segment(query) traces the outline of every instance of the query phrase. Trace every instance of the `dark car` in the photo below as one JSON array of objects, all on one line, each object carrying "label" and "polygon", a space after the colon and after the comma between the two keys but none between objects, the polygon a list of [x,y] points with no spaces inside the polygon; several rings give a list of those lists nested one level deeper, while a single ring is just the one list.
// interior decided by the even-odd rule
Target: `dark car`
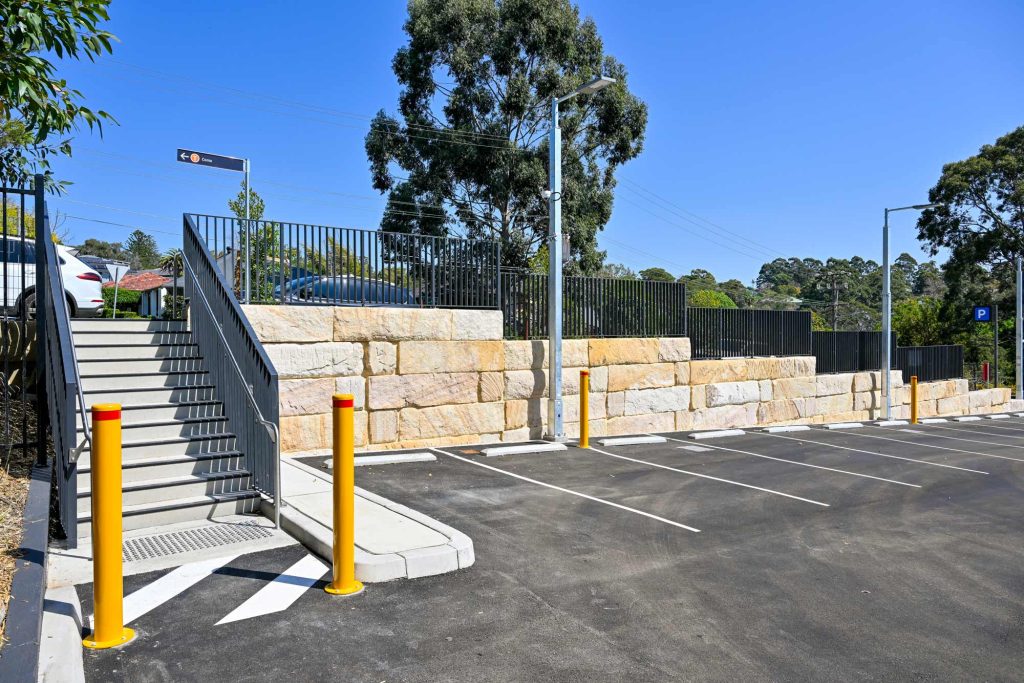
[{"label": "dark car", "polygon": [[297,303],[310,303],[334,305],[417,305],[416,297],[407,289],[387,282],[351,276],[338,277],[300,278],[308,281],[289,287],[285,295],[288,302]]}]

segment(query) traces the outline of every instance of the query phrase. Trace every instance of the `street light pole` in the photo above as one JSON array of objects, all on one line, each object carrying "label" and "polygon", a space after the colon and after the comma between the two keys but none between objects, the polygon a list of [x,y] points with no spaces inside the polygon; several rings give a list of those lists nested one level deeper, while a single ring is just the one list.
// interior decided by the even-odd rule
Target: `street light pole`
[{"label": "street light pole", "polygon": [[883,337],[882,341],[884,364],[883,388],[885,396],[885,420],[892,420],[892,403],[891,388],[892,356],[891,284],[889,250],[889,213],[906,210],[923,210],[937,207],[937,204],[922,204],[893,208],[886,208],[884,214],[883,237],[883,299],[882,303],[883,327]]},{"label": "street light pole", "polygon": [[245,271],[244,275],[245,289],[245,294],[243,300],[246,304],[250,303],[251,292],[250,285],[251,241],[250,210],[250,163],[249,159],[244,159],[244,193],[245,219],[245,239],[244,243],[245,257]]},{"label": "street light pole", "polygon": [[1019,400],[1024,399],[1024,261],[1019,255],[1016,260],[1016,311],[1015,340],[1016,344],[1015,367],[1016,398]]},{"label": "street light pole", "polygon": [[562,340],[563,304],[561,210],[562,181],[561,176],[561,133],[559,123],[559,104],[582,94],[593,94],[616,81],[612,77],[599,76],[564,97],[552,97],[549,143],[549,190],[547,194],[549,206],[548,255],[549,260],[548,279],[548,350],[549,362],[548,385],[548,418],[546,439],[554,441],[565,441],[562,389]]}]

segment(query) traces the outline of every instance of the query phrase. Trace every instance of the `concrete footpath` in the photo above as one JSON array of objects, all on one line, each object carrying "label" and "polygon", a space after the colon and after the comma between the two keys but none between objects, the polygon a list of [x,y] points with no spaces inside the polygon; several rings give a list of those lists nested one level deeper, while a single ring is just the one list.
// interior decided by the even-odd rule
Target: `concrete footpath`
[{"label": "concrete footpath", "polygon": [[[421,513],[360,488],[356,486],[355,512],[356,576],[361,581],[369,583],[442,574],[471,566],[475,559],[472,540],[466,535]],[[281,515],[282,528],[328,562],[332,554],[332,479],[330,474],[290,458],[282,458],[282,486],[286,503]],[[404,465],[383,465],[400,469]]]}]

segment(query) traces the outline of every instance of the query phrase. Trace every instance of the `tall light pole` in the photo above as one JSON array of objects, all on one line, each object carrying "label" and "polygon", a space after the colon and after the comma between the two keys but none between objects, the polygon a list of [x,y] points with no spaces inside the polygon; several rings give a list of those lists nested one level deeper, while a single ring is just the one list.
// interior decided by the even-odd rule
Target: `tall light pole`
[{"label": "tall light pole", "polygon": [[1018,400],[1024,399],[1024,260],[1019,255],[1016,260],[1016,309],[1015,342],[1016,349],[1015,364],[1016,396]]},{"label": "tall light pole", "polygon": [[889,214],[896,211],[913,210],[919,211],[937,207],[939,204],[920,204],[895,208],[886,208],[884,216],[883,237],[883,331],[882,340],[884,364],[884,373],[883,384],[886,403],[885,408],[885,420],[892,420],[891,380],[892,362],[891,325],[892,305],[889,250]]},{"label": "tall light pole", "polygon": [[561,220],[561,134],[559,124],[559,105],[580,95],[594,93],[614,83],[615,79],[605,76],[599,76],[574,91],[562,97],[553,97],[551,101],[551,118],[549,148],[549,190],[546,194],[549,202],[549,224],[548,241],[549,275],[548,290],[549,368],[548,433],[545,438],[555,441],[565,441],[563,417],[562,378],[562,249]]}]

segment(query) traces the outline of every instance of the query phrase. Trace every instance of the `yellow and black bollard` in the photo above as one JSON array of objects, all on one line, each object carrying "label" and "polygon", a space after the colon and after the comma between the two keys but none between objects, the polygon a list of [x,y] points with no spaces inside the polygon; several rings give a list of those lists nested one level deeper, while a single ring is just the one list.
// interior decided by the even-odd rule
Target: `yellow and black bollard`
[{"label": "yellow and black bollard", "polygon": [[580,429],[579,448],[589,448],[589,370],[581,370],[580,373]]},{"label": "yellow and black bollard", "polygon": [[354,514],[354,396],[350,394],[334,394],[333,399],[333,580],[324,590],[335,595],[351,595],[363,591],[363,585],[355,577]]},{"label": "yellow and black bollard", "polygon": [[83,646],[93,649],[105,649],[126,643],[134,637],[133,630],[125,627],[123,621],[122,515],[121,428],[121,406],[117,404],[97,404],[92,406],[91,490],[94,585],[94,605],[93,632],[83,640]]},{"label": "yellow and black bollard", "polygon": [[911,377],[910,382],[910,420],[911,424],[918,424],[918,379],[916,375]]}]

